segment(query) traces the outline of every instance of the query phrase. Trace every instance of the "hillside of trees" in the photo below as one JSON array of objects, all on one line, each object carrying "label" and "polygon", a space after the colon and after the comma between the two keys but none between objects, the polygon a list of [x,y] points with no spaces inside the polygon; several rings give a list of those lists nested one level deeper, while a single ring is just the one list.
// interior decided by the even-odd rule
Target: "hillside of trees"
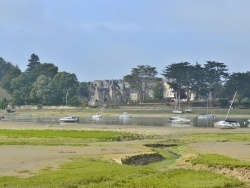
[{"label": "hillside of trees", "polygon": [[[38,56],[33,53],[28,60],[27,64],[27,68],[23,73],[16,64],[16,66],[0,57],[0,86],[8,92],[11,96],[11,100],[1,96],[0,106],[4,107],[8,102],[17,105],[64,105],[66,100],[66,94],[68,98],[68,105],[75,106],[79,106],[87,102],[90,96],[90,82],[79,82],[75,74],[66,72],[59,72],[58,67],[51,63],[41,63]],[[165,67],[161,74],[173,90],[180,94],[180,98],[189,100],[190,93],[194,93],[197,98],[208,98],[219,101],[223,104],[226,105],[237,90],[237,103],[246,106],[250,106],[250,72],[245,72],[229,73],[227,66],[223,63],[212,61],[208,61],[203,65],[198,63],[192,64],[188,62],[173,63]],[[163,90],[162,79],[155,77],[158,73],[155,67],[147,65],[139,65],[135,68],[132,68],[131,74],[125,75],[123,79],[130,84],[130,87],[138,92],[139,96],[139,101],[142,103],[148,100],[147,96],[150,91],[153,91],[154,100],[163,100]]]},{"label": "hillside of trees", "polygon": [[[66,72],[58,72],[58,67],[51,63],[41,63],[38,56],[36,54],[32,54],[28,60],[27,69],[23,72],[16,66],[0,57],[0,83],[1,87],[7,91],[11,96],[11,103],[17,105],[24,105],[28,104],[39,105],[64,105],[66,100],[66,93],[68,96],[68,104],[72,106],[77,106],[81,105],[81,99],[86,101],[89,95],[88,93],[90,82],[79,82],[75,74],[70,73]],[[7,99],[1,98],[2,102]]]}]

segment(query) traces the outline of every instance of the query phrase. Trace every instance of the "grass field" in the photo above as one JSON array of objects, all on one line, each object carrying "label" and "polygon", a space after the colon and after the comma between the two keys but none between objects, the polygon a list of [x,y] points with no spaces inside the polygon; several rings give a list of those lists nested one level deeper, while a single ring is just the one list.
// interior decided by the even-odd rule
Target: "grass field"
[{"label": "grass field", "polygon": [[203,187],[239,187],[245,184],[238,180],[224,177],[208,171],[199,171],[184,169],[179,169],[167,171],[159,171],[150,167],[138,166],[120,165],[112,163],[96,160],[77,158],[76,159],[72,159],[72,161],[61,166],[61,168],[55,171],[51,171],[47,169],[42,170],[39,174],[25,179],[21,179],[16,177],[0,177],[0,181],[3,187],[37,187],[41,188],[52,187],[68,188],[77,187],[99,188],[101,187],[105,188],[118,187],[131,187],[136,188],[141,187],[146,188],[157,187],[180,188]]},{"label": "grass field", "polygon": [[117,132],[107,131],[91,131],[69,130],[0,130],[0,145],[33,145],[58,146],[66,145],[69,146],[83,146],[87,144],[85,143],[91,142],[112,141],[116,141],[140,139],[143,137],[137,134]]},{"label": "grass field", "polygon": [[[171,168],[171,165],[176,163],[177,158],[166,151],[171,150],[178,155],[184,155],[185,150],[183,148],[189,143],[214,141],[215,139],[245,142],[249,142],[250,135],[243,133],[233,134],[219,133],[217,134],[194,134],[183,136],[179,135],[177,143],[170,145],[167,150],[165,146],[167,146],[166,141],[155,138],[155,142],[160,142],[160,147],[152,147],[152,150],[160,154],[171,161],[155,162],[145,166],[127,165],[121,165],[114,162],[104,160],[100,158],[83,158],[85,157],[72,158],[70,162],[64,163],[59,169],[53,170],[49,167],[45,167],[38,173],[32,176],[25,178],[6,176],[0,177],[0,187],[37,187],[41,188],[54,187],[66,188],[85,187],[91,188],[98,187],[131,187],[135,188],[139,187],[148,188],[154,187],[185,188],[221,187],[225,188],[234,187],[246,187],[248,184],[235,178],[225,176],[203,169],[197,170],[190,168]],[[94,142],[100,143],[105,142],[125,142],[129,140],[137,140],[146,139],[145,135],[141,135],[129,133],[106,131],[81,131],[69,130],[65,131],[59,130],[15,130],[1,129],[0,134],[1,145],[42,145],[47,146],[48,143],[54,142],[58,145],[62,146],[73,143],[83,147]],[[195,166],[199,164],[206,165],[209,167],[215,167],[222,166],[228,168],[243,168],[250,169],[250,163],[243,161],[220,155],[210,154],[203,154],[191,159],[190,162]],[[153,142],[147,136],[148,142]],[[126,141],[120,138],[126,138]]]}]

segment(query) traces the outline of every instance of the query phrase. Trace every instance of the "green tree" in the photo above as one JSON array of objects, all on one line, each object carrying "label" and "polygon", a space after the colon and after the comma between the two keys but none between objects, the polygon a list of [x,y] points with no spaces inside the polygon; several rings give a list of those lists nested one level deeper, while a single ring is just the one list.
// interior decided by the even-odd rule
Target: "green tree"
[{"label": "green tree", "polygon": [[90,90],[91,82],[80,82],[79,85],[77,93],[77,95],[81,97],[86,98],[88,99],[90,96]]},{"label": "green tree", "polygon": [[7,107],[8,103],[7,99],[5,98],[4,98],[0,100],[0,107],[1,109],[5,109]]},{"label": "green tree", "polygon": [[11,90],[11,83],[12,79],[16,78],[17,77],[21,74],[21,70],[17,67],[13,67],[9,69],[5,74],[2,79],[1,84],[2,88],[6,89],[9,93],[13,92]]},{"label": "green tree", "polygon": [[163,99],[164,87],[162,82],[158,82],[153,88],[153,95],[154,99],[158,100],[162,100]]},{"label": "green tree", "polygon": [[227,66],[223,63],[221,63],[213,61],[206,61],[208,62],[204,65],[205,67],[206,74],[208,85],[209,83],[209,87],[212,97],[212,99],[216,99],[222,92],[223,90],[223,86],[221,85],[225,82],[229,75],[227,71],[228,71]]},{"label": "green tree", "polygon": [[[169,86],[179,95],[180,95],[180,99],[181,99],[190,95],[189,94],[191,87],[192,80],[193,76],[192,77],[193,69],[193,68],[190,63],[186,62],[183,62],[179,63],[174,63],[170,65],[166,66],[166,68],[162,71],[162,75],[166,78],[167,78]],[[186,91],[187,95],[183,95]],[[180,91],[184,90],[184,92],[182,92]]]},{"label": "green tree", "polygon": [[69,106],[80,106],[80,103],[77,97],[75,96],[71,97],[73,98],[69,98],[68,103]]},{"label": "green tree", "polygon": [[56,105],[65,105],[66,103],[66,93],[69,99],[75,96],[76,96],[78,87],[79,87],[79,83],[75,74],[71,74],[66,72],[58,72],[53,78],[51,84],[50,83],[51,93],[51,98],[55,106]]},{"label": "green tree", "polygon": [[44,75],[40,75],[37,79],[36,82],[33,83],[32,88],[30,95],[31,100],[36,104],[50,105],[54,103],[51,100],[50,96],[52,92],[52,88],[51,90],[50,85],[52,80],[51,78]]},{"label": "green tree", "polygon": [[228,80],[226,81],[225,86],[225,92],[227,95],[226,97],[232,96],[237,90],[237,96],[240,103],[243,98],[250,98],[250,72],[242,73],[237,72],[239,73],[234,73],[230,75]]},{"label": "green tree", "polygon": [[25,74],[21,74],[17,77],[12,79],[11,84],[11,89],[13,92],[11,93],[12,97],[14,103],[18,105],[28,104],[29,100],[29,96],[31,88],[28,83],[28,80]]},{"label": "green tree", "polygon": [[28,67],[25,72],[29,73],[30,72],[37,67],[40,63],[40,61],[38,55],[37,55],[33,53],[33,55],[32,53],[29,60],[28,58],[29,64],[26,66]]},{"label": "green tree", "polygon": [[0,81],[1,81],[5,74],[11,69],[16,67],[17,69],[18,67],[13,65],[9,62],[6,62],[1,56],[0,58]]},{"label": "green tree", "polygon": [[41,63],[43,64],[39,64],[28,73],[29,79],[31,83],[35,82],[37,78],[41,75],[43,75],[47,77],[53,78],[58,72],[58,67],[51,63]]},{"label": "green tree", "polygon": [[195,62],[197,63],[193,66],[190,75],[191,73],[191,77],[190,88],[191,92],[195,94],[196,99],[201,98],[199,97],[206,98],[207,98],[209,94],[209,88],[208,77],[206,76],[206,72],[204,67],[202,67],[199,63]]},{"label": "green tree", "polygon": [[128,75],[124,76],[124,80],[129,83],[129,84],[131,88],[136,90],[139,96],[139,99],[140,103],[143,103],[149,95],[149,93],[152,89],[154,85],[157,78],[156,79],[157,72],[155,67],[152,67],[148,65],[138,65],[137,68],[133,68],[130,75]]}]

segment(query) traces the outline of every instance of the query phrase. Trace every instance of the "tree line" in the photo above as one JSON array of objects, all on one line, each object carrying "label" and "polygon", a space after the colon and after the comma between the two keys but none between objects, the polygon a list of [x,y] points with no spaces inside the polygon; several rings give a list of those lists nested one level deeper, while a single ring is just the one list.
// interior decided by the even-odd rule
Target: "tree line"
[{"label": "tree line", "polygon": [[89,90],[90,82],[79,82],[75,74],[66,72],[59,72],[58,67],[51,63],[41,63],[39,59],[38,55],[33,53],[28,60],[27,68],[23,73],[16,64],[16,67],[11,63],[6,61],[0,57],[0,81],[1,87],[5,89],[11,95],[13,104],[20,105],[34,104],[39,105],[64,105],[66,100],[66,93],[68,96],[68,104],[74,106],[78,106],[81,104],[79,98],[89,98]]},{"label": "tree line", "polygon": [[[68,98],[68,104],[72,106],[78,106],[82,104],[81,98],[85,102],[90,98],[91,82],[79,82],[75,74],[66,72],[59,72],[58,67],[51,63],[41,63],[38,56],[33,53],[28,60],[27,68],[23,73],[16,64],[16,66],[0,57],[0,84],[12,97],[12,103],[18,105],[30,104],[53,105],[64,105],[66,100],[66,94]],[[192,64],[188,62],[173,63],[165,67],[160,73],[173,91],[179,94],[181,99],[185,99],[190,100],[191,93],[195,95],[196,99],[201,98],[214,100],[219,99],[230,99],[237,90],[237,98],[240,103],[250,103],[250,72],[240,73],[228,73],[228,67],[223,63],[212,61],[208,61],[203,65],[198,63]],[[123,77],[124,81],[128,83],[138,94],[140,104],[149,100],[149,92],[153,92],[154,100],[162,100],[164,88],[162,78],[157,78],[158,72],[155,67],[147,65],[139,65],[132,69],[131,73]]]},{"label": "tree line", "polygon": [[[229,74],[227,66],[223,63],[212,61],[207,61],[203,66],[199,63],[191,64],[188,62],[173,63],[167,66],[162,70],[161,74],[164,78],[171,89],[179,95],[180,99],[187,99],[189,102],[191,94],[194,94],[195,99],[203,98],[204,99],[208,99],[212,101],[217,101],[223,105],[228,105],[229,101],[237,90],[237,99],[239,104],[244,104],[250,106],[250,71],[243,73],[238,72]],[[144,102],[147,98],[149,92],[153,90],[153,94],[155,99],[161,100],[163,97],[163,82],[159,80],[156,76],[158,74],[156,67],[152,67],[148,65],[141,65],[137,67],[132,69],[131,74],[125,76],[124,78],[130,85],[134,89],[138,92],[140,102]]]}]

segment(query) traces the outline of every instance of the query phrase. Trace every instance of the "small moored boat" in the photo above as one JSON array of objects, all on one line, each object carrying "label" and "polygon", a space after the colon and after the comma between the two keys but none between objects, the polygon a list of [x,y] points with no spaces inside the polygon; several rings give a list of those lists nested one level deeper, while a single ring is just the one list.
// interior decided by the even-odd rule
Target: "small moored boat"
[{"label": "small moored boat", "polygon": [[127,112],[122,113],[124,114],[117,116],[120,118],[131,118],[132,116],[132,115],[127,113]]},{"label": "small moored boat", "polygon": [[69,116],[60,118],[58,119],[62,122],[79,122],[79,117],[78,117]]},{"label": "small moored boat", "polygon": [[101,116],[98,112],[97,114],[93,115],[92,116],[93,119],[97,119],[102,118],[102,114]]},{"label": "small moored boat", "polygon": [[190,113],[192,113],[194,111],[190,108],[189,108],[185,110],[185,112]]},{"label": "small moored boat", "polygon": [[227,118],[232,107],[232,105],[234,101],[235,97],[237,93],[236,91],[233,98],[233,100],[231,102],[230,106],[227,113],[225,120],[218,121],[214,123],[214,127],[224,129],[232,129],[240,127],[240,123],[236,120],[228,120]]},{"label": "small moored boat", "polygon": [[173,110],[172,112],[175,114],[181,114],[184,113],[180,110]]},{"label": "small moored boat", "polygon": [[222,120],[214,123],[214,127],[224,129],[231,129],[238,128],[240,127],[240,123],[238,121],[234,120]]}]

